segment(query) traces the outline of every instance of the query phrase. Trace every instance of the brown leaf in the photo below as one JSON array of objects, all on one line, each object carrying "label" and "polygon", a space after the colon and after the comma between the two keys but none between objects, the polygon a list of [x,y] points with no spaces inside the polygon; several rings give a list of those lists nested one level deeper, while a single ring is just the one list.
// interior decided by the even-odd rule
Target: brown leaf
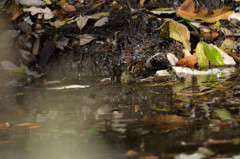
[{"label": "brown leaf", "polygon": [[217,9],[212,12],[211,11],[207,11],[207,9],[204,10],[204,12],[199,12],[195,19],[199,19],[209,23],[214,23],[220,20],[224,20],[228,19],[229,16],[235,12],[230,10],[233,8],[231,7],[226,7],[222,9]]},{"label": "brown leaf", "polygon": [[14,20],[18,18],[21,14],[21,12],[18,4],[16,2],[11,5],[10,10],[12,16],[12,20]]},{"label": "brown leaf", "polygon": [[192,18],[196,16],[197,14],[195,12],[195,1],[193,0],[185,0],[183,4],[178,8],[177,13],[179,15],[182,17]]},{"label": "brown leaf", "polygon": [[76,6],[71,5],[68,3],[63,3],[62,5],[61,3],[61,8],[65,11],[69,12],[73,12],[77,10],[75,7]]},{"label": "brown leaf", "polygon": [[140,0],[140,3],[139,1],[141,8],[143,6],[146,0]]},{"label": "brown leaf", "polygon": [[231,11],[232,7],[226,7],[222,9],[217,9],[212,12],[213,11],[209,11],[205,8],[202,8],[200,12],[199,13],[195,13],[195,1],[193,0],[187,0],[178,8],[177,13],[179,15],[182,17],[194,19],[197,19],[202,20],[208,23],[212,23],[216,22],[220,20],[224,20],[228,19],[228,17],[235,11]]},{"label": "brown leaf", "polygon": [[207,42],[208,41],[210,40],[211,41],[218,37],[220,35],[218,33],[212,30],[209,32],[204,32],[200,27],[201,34],[200,32],[200,37],[204,38]]},{"label": "brown leaf", "polygon": [[176,62],[176,66],[193,66],[197,63],[197,59],[196,54],[191,55],[180,59],[179,59],[177,63]]}]

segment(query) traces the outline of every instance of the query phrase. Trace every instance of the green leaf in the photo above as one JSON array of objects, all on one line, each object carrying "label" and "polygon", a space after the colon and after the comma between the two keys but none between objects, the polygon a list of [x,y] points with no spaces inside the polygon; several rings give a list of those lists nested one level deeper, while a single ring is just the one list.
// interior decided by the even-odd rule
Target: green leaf
[{"label": "green leaf", "polygon": [[196,54],[198,62],[199,67],[209,67],[209,61],[207,57],[205,55],[203,47],[203,43],[201,42],[199,42],[196,48]]},{"label": "green leaf", "polygon": [[157,8],[152,11],[161,11],[172,10],[174,8]]},{"label": "green leaf", "polygon": [[233,119],[229,111],[224,108],[220,109],[213,110],[215,111],[213,112],[215,116],[219,118],[223,121],[229,121],[233,120]]},{"label": "green leaf", "polygon": [[220,53],[213,45],[205,43],[206,42],[202,42],[204,53],[208,60],[210,61],[217,66],[223,65],[223,59],[221,54]]},{"label": "green leaf", "polygon": [[190,33],[187,27],[184,25],[173,20],[169,20],[162,25],[160,29],[161,33],[161,35],[166,37],[166,36],[178,41],[182,43],[187,50],[191,51],[190,34]]}]

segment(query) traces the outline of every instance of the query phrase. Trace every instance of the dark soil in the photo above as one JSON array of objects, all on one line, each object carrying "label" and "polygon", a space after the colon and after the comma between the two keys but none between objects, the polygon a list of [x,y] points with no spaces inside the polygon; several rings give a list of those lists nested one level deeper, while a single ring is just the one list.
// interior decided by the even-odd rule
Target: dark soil
[{"label": "dark soil", "polygon": [[[172,39],[168,39],[161,37],[160,33],[157,29],[163,24],[162,16],[152,16],[147,10],[163,7],[167,7],[178,8],[183,2],[183,0],[170,0],[146,1],[142,8],[137,0],[124,1],[120,0],[116,1],[117,6],[112,6],[113,2],[107,0],[97,7],[92,9],[92,6],[98,3],[95,1],[85,1],[85,5],[78,7],[78,11],[65,16],[70,18],[73,16],[86,15],[110,11],[109,23],[100,27],[94,27],[95,20],[89,20],[84,29],[80,31],[76,23],[67,24],[57,29],[49,27],[46,28],[43,33],[39,34],[43,47],[44,42],[52,40],[57,34],[59,39],[64,38],[70,38],[70,43],[76,40],[79,34],[89,34],[97,39],[88,44],[71,48],[66,46],[64,50],[52,49],[56,46],[50,45],[38,54],[37,59],[25,62],[31,69],[39,71],[48,71],[48,76],[57,77],[76,76],[80,75],[82,79],[87,76],[97,77],[110,76],[115,80],[120,81],[120,77],[123,71],[131,71],[133,78],[141,77],[145,77],[153,74],[156,70],[169,68],[169,64],[166,58],[166,53],[173,53],[180,57],[184,55],[181,53],[182,45]],[[22,33],[19,39],[19,48],[32,52],[32,44],[38,33],[34,33],[29,26],[25,25],[16,20],[16,29],[20,29]],[[210,10],[212,10],[226,6],[230,6],[237,7],[237,2],[230,0],[222,2],[222,0],[197,0],[197,7],[206,7]],[[199,37],[191,37],[196,44],[199,41]],[[159,52],[159,56],[153,59],[150,58]],[[166,15],[170,18],[178,18],[174,15]],[[76,1],[71,1],[70,4],[77,5]],[[37,62],[41,69],[35,67]],[[41,55],[41,52],[48,52],[47,54]],[[150,62],[147,65],[146,61]]]}]

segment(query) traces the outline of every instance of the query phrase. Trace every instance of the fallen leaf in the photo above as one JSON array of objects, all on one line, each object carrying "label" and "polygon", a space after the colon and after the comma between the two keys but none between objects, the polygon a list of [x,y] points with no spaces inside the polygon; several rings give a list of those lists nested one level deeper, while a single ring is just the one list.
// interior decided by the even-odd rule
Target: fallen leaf
[{"label": "fallen leaf", "polygon": [[235,37],[240,36],[240,29],[238,28],[232,28],[233,31],[230,30],[226,28],[222,27],[220,27],[220,31],[226,36],[231,36]]},{"label": "fallen leaf", "polygon": [[17,0],[20,4],[28,6],[43,6],[47,4],[41,0]]},{"label": "fallen leaf", "polygon": [[202,42],[203,49],[204,53],[208,60],[217,66],[224,65],[223,60],[223,58],[218,49],[215,48],[212,44],[208,44],[204,42]]},{"label": "fallen leaf", "polygon": [[69,18],[66,18],[62,20],[58,20],[51,24],[57,28],[59,28],[67,23],[68,19]]},{"label": "fallen leaf", "polygon": [[233,8],[231,7],[226,7],[222,9],[217,9],[212,12],[213,11],[209,11],[205,8],[201,8],[201,10],[199,13],[195,13],[195,1],[193,0],[187,0],[178,8],[177,13],[178,15],[185,18],[198,19],[208,23],[214,23],[220,20],[224,20],[228,19],[229,16],[235,12],[231,10]]},{"label": "fallen leaf", "polygon": [[56,41],[56,47],[62,50],[64,50],[64,47],[68,45],[69,39],[70,38],[62,38]]},{"label": "fallen leaf", "polygon": [[235,13],[231,14],[228,18],[228,20],[237,19],[239,22],[240,20],[240,13]]},{"label": "fallen leaf", "polygon": [[222,69],[218,68],[209,69],[205,71],[201,71],[199,70],[186,67],[173,66],[173,68],[177,75],[181,77],[189,77],[189,75],[212,75],[223,74],[227,74],[235,72],[235,68],[234,67],[226,68]]},{"label": "fallen leaf", "polygon": [[86,16],[90,19],[101,19],[102,17],[106,17],[110,16],[110,12],[102,12],[98,13],[91,15]]},{"label": "fallen leaf", "polygon": [[86,24],[89,18],[85,16],[80,15],[77,19],[77,24],[80,30],[82,30]]},{"label": "fallen leaf", "polygon": [[79,44],[80,46],[83,45],[90,43],[91,41],[95,39],[94,37],[88,34],[83,34],[85,35],[80,35],[79,38],[80,39]]},{"label": "fallen leaf", "polygon": [[200,37],[204,39],[206,41],[212,41],[220,35],[216,32],[212,30],[208,31],[210,32],[205,32],[203,28],[200,28],[201,33],[200,31]]},{"label": "fallen leaf", "polygon": [[108,17],[104,17],[100,19],[93,25],[96,27],[100,27],[106,24],[107,22],[108,24],[109,18]]},{"label": "fallen leaf", "polygon": [[162,25],[160,29],[161,33],[162,36],[166,37],[166,36],[176,40],[183,43],[184,47],[188,50],[191,51],[190,34],[190,33],[187,27],[184,25],[173,20],[168,20],[170,21],[167,21]]},{"label": "fallen leaf", "polygon": [[156,15],[167,14],[171,14],[176,13],[176,10],[172,8],[159,8],[155,9],[151,11],[150,12]]},{"label": "fallen leaf", "polygon": [[231,7],[226,7],[222,9],[217,9],[213,11],[213,13],[210,11],[199,12],[196,18],[194,19],[199,19],[204,21],[208,23],[214,23],[220,20],[224,20],[228,19],[229,16],[235,12],[230,10],[233,8]]},{"label": "fallen leaf", "polygon": [[174,66],[175,66],[178,60],[178,59],[174,54],[170,53],[168,53],[167,56],[167,58],[170,64]]},{"label": "fallen leaf", "polygon": [[156,72],[155,75],[155,76],[162,77],[171,76],[171,74],[167,71],[169,70],[160,70]]},{"label": "fallen leaf", "polygon": [[51,0],[43,0],[47,5],[51,5],[52,4]]},{"label": "fallen leaf", "polygon": [[211,44],[214,48],[215,46],[215,49],[217,49],[221,55],[223,60],[223,64],[226,65],[236,65],[236,63],[234,59],[232,58],[234,57],[229,56],[227,53],[220,49],[216,46]]},{"label": "fallen leaf", "polygon": [[225,39],[222,44],[221,43],[220,49],[228,52],[231,52],[232,50],[237,48],[237,42],[230,39]]},{"label": "fallen leaf", "polygon": [[44,19],[48,20],[53,18],[54,16],[51,10],[47,7],[45,9],[41,8],[38,8],[34,6],[31,6],[33,7],[23,9],[24,12],[31,12],[31,15],[42,14],[44,14]]},{"label": "fallen leaf", "polygon": [[197,60],[199,67],[209,67],[209,61],[205,55],[202,42],[200,42],[197,44],[196,51]]},{"label": "fallen leaf", "polygon": [[144,4],[146,0],[140,0],[139,3],[141,7],[145,5]]},{"label": "fallen leaf", "polygon": [[190,18],[194,19],[194,16],[195,18],[197,14],[195,12],[195,1],[193,0],[185,0],[183,4],[178,8],[177,13],[179,15],[182,17]]},{"label": "fallen leaf", "polygon": [[177,61],[176,66],[193,66],[197,63],[197,59],[196,54],[194,54],[180,59]]},{"label": "fallen leaf", "polygon": [[62,3],[61,6],[62,9],[67,12],[73,12],[77,10],[75,7],[76,6],[71,5],[68,3]]},{"label": "fallen leaf", "polygon": [[18,18],[21,14],[21,11],[18,4],[15,2],[13,2],[10,8],[9,7],[12,16],[12,20],[14,20]]}]

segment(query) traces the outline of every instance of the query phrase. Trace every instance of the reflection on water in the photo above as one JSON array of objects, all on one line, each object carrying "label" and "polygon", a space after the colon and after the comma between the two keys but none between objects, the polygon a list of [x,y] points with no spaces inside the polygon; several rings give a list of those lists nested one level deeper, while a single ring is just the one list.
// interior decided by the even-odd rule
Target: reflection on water
[{"label": "reflection on water", "polygon": [[[144,86],[140,84],[125,85],[119,84],[111,84],[98,86],[91,82],[89,88],[64,90],[48,90],[49,86],[41,86],[33,84],[25,87],[20,87],[4,86],[10,80],[5,72],[0,69],[0,104],[0,159],[109,159],[114,159],[127,158],[123,155],[129,150],[134,150],[138,152],[140,156],[154,155],[160,156],[166,153],[171,153],[190,152],[194,151],[205,142],[211,139],[220,140],[224,139],[225,143],[221,145],[213,145],[208,147],[221,153],[238,153],[240,148],[239,143],[235,145],[231,144],[232,140],[240,138],[240,134],[239,125],[234,125],[230,127],[211,127],[207,119],[209,118],[209,112],[203,112],[197,104],[208,104],[211,108],[227,106],[235,106],[232,114],[239,118],[239,109],[240,103],[239,98],[239,69],[231,75],[223,76],[204,76],[190,77],[169,85],[149,86]],[[176,114],[189,117],[196,117],[201,120],[192,126],[185,123],[171,124],[154,124],[144,123],[139,120],[145,115],[151,116],[159,114]],[[17,57],[13,53],[13,43],[1,43],[0,61],[7,60],[14,61]],[[3,19],[0,19],[0,23],[1,35],[10,33],[3,29],[11,29]],[[73,84],[82,84],[76,79]],[[225,86],[223,85],[230,81],[229,85]]]},{"label": "reflection on water", "polygon": [[[236,127],[228,128],[224,128],[219,131],[214,132],[208,125],[202,123],[190,126],[184,125],[151,125],[138,122],[143,115],[166,114],[171,114],[177,111],[174,107],[178,98],[185,101],[185,107],[188,107],[189,102],[197,98],[193,96],[186,96],[187,93],[197,92],[196,86],[193,78],[190,86],[188,78],[188,85],[184,85],[184,81],[171,86],[147,87],[143,87],[139,85],[127,85],[115,84],[104,86],[96,86],[92,85],[90,88],[70,90],[49,90],[45,87],[41,87],[34,85],[23,88],[14,88],[15,91],[1,92],[1,103],[0,119],[1,123],[8,122],[11,128],[0,130],[1,139],[0,144],[0,148],[1,158],[10,159],[10,158],[31,159],[49,159],[73,159],[78,158],[91,159],[124,158],[124,153],[131,149],[135,150],[141,154],[154,154],[158,156],[164,153],[170,153],[189,152],[195,150],[211,137],[219,135],[219,139],[223,138],[221,131],[228,135],[225,139],[239,138],[240,131]],[[221,147],[215,148],[224,152],[238,152],[239,145],[231,145],[231,149],[221,149]],[[224,99],[225,97],[218,92],[219,97],[213,92],[213,96]],[[25,126],[18,126],[19,123],[31,123]],[[182,141],[189,143],[184,146],[180,145]],[[11,87],[1,87],[11,91]],[[40,127],[34,127],[37,123]],[[178,95],[175,93],[183,93]]]}]

